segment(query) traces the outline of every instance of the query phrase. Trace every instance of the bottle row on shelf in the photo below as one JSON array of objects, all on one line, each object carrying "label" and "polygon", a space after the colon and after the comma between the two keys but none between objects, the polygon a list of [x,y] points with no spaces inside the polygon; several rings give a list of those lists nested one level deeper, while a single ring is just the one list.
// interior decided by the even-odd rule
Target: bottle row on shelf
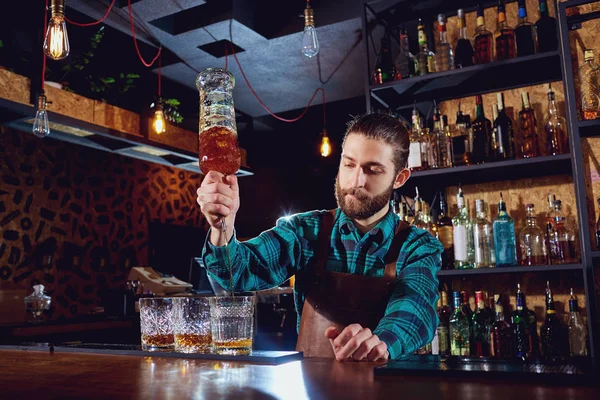
[{"label": "bottle row on shelf", "polygon": [[535,24],[528,21],[526,0],[519,0],[518,23],[514,29],[507,19],[504,1],[499,0],[497,8],[497,24],[494,34],[487,29],[484,17],[484,9],[482,5],[477,6],[477,25],[472,39],[468,32],[464,10],[458,9],[458,21],[459,35],[454,47],[448,42],[447,21],[445,14],[439,14],[437,19],[439,39],[434,52],[429,47],[424,21],[420,19],[418,25],[418,52],[415,56],[410,52],[408,35],[404,29],[400,30],[398,55],[393,63],[389,37],[385,34],[381,41],[381,46],[373,77],[373,84],[379,84],[390,81],[466,67],[530,55],[537,53],[557,50],[558,42],[556,19],[550,16],[546,0],[539,0],[539,18]]},{"label": "bottle row on shelf", "polygon": [[444,196],[440,192],[440,206],[436,222],[432,219],[429,205],[420,198],[418,191],[414,201],[413,219],[409,219],[408,204],[402,201],[394,201],[394,208],[401,219],[419,228],[427,230],[441,242],[444,248],[442,256],[442,269],[464,269],[497,267],[570,264],[579,262],[578,258],[576,234],[567,224],[565,215],[562,210],[562,202],[552,194],[548,196],[549,207],[545,217],[546,224],[545,229],[539,228],[534,204],[526,204],[526,222],[518,234],[519,258],[517,252],[517,238],[514,219],[509,215],[501,192],[498,207],[498,213],[491,223],[488,217],[486,204],[483,199],[475,200],[475,216],[471,213],[460,186],[457,196],[458,213],[452,218],[448,215],[448,206]]},{"label": "bottle row on shelf", "polygon": [[541,148],[537,126],[537,119],[527,92],[521,92],[522,107],[518,114],[518,131],[514,129],[512,119],[507,115],[503,93],[497,93],[497,103],[492,106],[493,122],[486,118],[481,95],[476,96],[476,118],[472,120],[469,114],[463,114],[459,104],[455,124],[452,132],[446,115],[441,115],[440,109],[436,103],[434,107],[432,130],[428,128],[416,107],[413,108],[408,167],[413,171],[477,164],[495,161],[511,160],[517,158],[517,147],[520,151],[520,157],[527,158],[537,157],[545,154],[556,155],[569,152],[566,121],[559,113],[554,92],[549,84],[547,111],[544,120],[546,150]]},{"label": "bottle row on shelf", "polygon": [[487,292],[475,291],[476,305],[474,312],[470,307],[467,291],[453,292],[453,309],[449,306],[446,291],[441,291],[437,309],[439,323],[432,342],[417,351],[418,354],[431,354],[445,356],[454,356],[478,358],[487,357],[509,360],[537,361],[542,360],[555,362],[570,357],[587,357],[587,329],[579,312],[577,300],[571,287],[570,293],[568,322],[566,323],[557,316],[553,295],[548,282],[545,295],[546,313],[545,319],[538,333],[535,313],[526,306],[525,295],[517,285],[515,310],[507,317],[504,313],[504,300],[498,293],[487,300]]}]

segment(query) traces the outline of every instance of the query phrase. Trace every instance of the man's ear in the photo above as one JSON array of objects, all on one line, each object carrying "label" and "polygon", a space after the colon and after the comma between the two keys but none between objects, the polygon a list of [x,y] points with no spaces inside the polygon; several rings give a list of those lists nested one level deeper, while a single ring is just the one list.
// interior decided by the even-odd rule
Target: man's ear
[{"label": "man's ear", "polygon": [[394,182],[393,187],[395,189],[397,189],[404,185],[406,182],[410,177],[411,173],[409,169],[407,168],[402,168],[398,173]]}]

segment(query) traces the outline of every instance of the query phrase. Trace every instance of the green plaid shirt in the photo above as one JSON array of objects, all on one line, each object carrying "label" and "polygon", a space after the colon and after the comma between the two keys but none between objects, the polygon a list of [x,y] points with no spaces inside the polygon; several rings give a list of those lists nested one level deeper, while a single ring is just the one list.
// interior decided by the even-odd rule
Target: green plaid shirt
[{"label": "green plaid shirt", "polygon": [[[436,305],[438,297],[438,283],[437,272],[440,268],[443,248],[440,242],[425,230],[409,227],[410,231],[401,249],[397,263],[397,276],[394,290],[382,319],[374,332],[388,347],[391,360],[410,354],[431,341],[438,324]],[[312,211],[278,219],[275,227],[262,233],[256,238],[243,242],[232,237],[229,246],[236,291],[255,291],[268,289],[282,284],[299,270],[304,270],[314,254],[321,222],[321,215],[328,211]],[[338,209],[332,231],[327,270],[369,276],[383,276],[385,268],[385,258],[400,218],[390,210],[375,227],[362,236],[350,218]],[[207,238],[203,253],[203,260],[209,274],[226,289],[231,287],[228,266],[222,261],[227,259],[225,247],[214,247]],[[305,293],[295,293],[299,324]]]}]

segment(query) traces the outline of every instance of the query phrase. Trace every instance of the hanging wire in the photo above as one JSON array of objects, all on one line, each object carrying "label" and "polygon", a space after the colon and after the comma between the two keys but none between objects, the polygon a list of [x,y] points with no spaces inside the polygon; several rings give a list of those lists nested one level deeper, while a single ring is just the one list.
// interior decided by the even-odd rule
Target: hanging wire
[{"label": "hanging wire", "polygon": [[[47,58],[44,48],[43,44],[42,47],[43,58],[42,63],[41,87],[42,92],[44,91],[45,87],[45,74]],[[46,0],[45,4],[44,19],[44,29],[43,33],[44,37],[44,41],[45,41],[45,37],[47,30],[48,20],[48,16],[49,0]]]},{"label": "hanging wire", "polygon": [[160,46],[156,55],[149,63],[144,60],[139,49],[136,36],[135,29],[135,25],[133,21],[133,17],[131,7],[131,0],[128,0],[128,6],[129,16],[131,27],[135,48],[139,58],[143,65],[147,67],[151,67],[155,62],[159,58],[162,51],[162,45]]},{"label": "hanging wire", "polygon": [[103,17],[100,19],[96,21],[88,23],[79,23],[69,20],[65,15],[65,20],[71,24],[76,25],[74,26],[86,27],[96,25],[103,22],[106,19],[110,12],[116,1],[117,0],[112,0],[112,1]]}]

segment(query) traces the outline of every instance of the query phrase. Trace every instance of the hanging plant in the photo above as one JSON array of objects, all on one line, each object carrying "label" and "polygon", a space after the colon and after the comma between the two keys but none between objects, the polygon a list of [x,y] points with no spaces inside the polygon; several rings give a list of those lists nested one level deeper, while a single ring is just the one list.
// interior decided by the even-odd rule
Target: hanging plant
[{"label": "hanging plant", "polygon": [[[171,98],[162,100],[163,106],[163,111],[166,119],[170,122],[177,124],[181,124],[183,121],[183,116],[179,113],[178,109],[181,104],[180,101],[174,98]],[[156,104],[154,101],[150,106],[151,110],[155,108]]]}]

